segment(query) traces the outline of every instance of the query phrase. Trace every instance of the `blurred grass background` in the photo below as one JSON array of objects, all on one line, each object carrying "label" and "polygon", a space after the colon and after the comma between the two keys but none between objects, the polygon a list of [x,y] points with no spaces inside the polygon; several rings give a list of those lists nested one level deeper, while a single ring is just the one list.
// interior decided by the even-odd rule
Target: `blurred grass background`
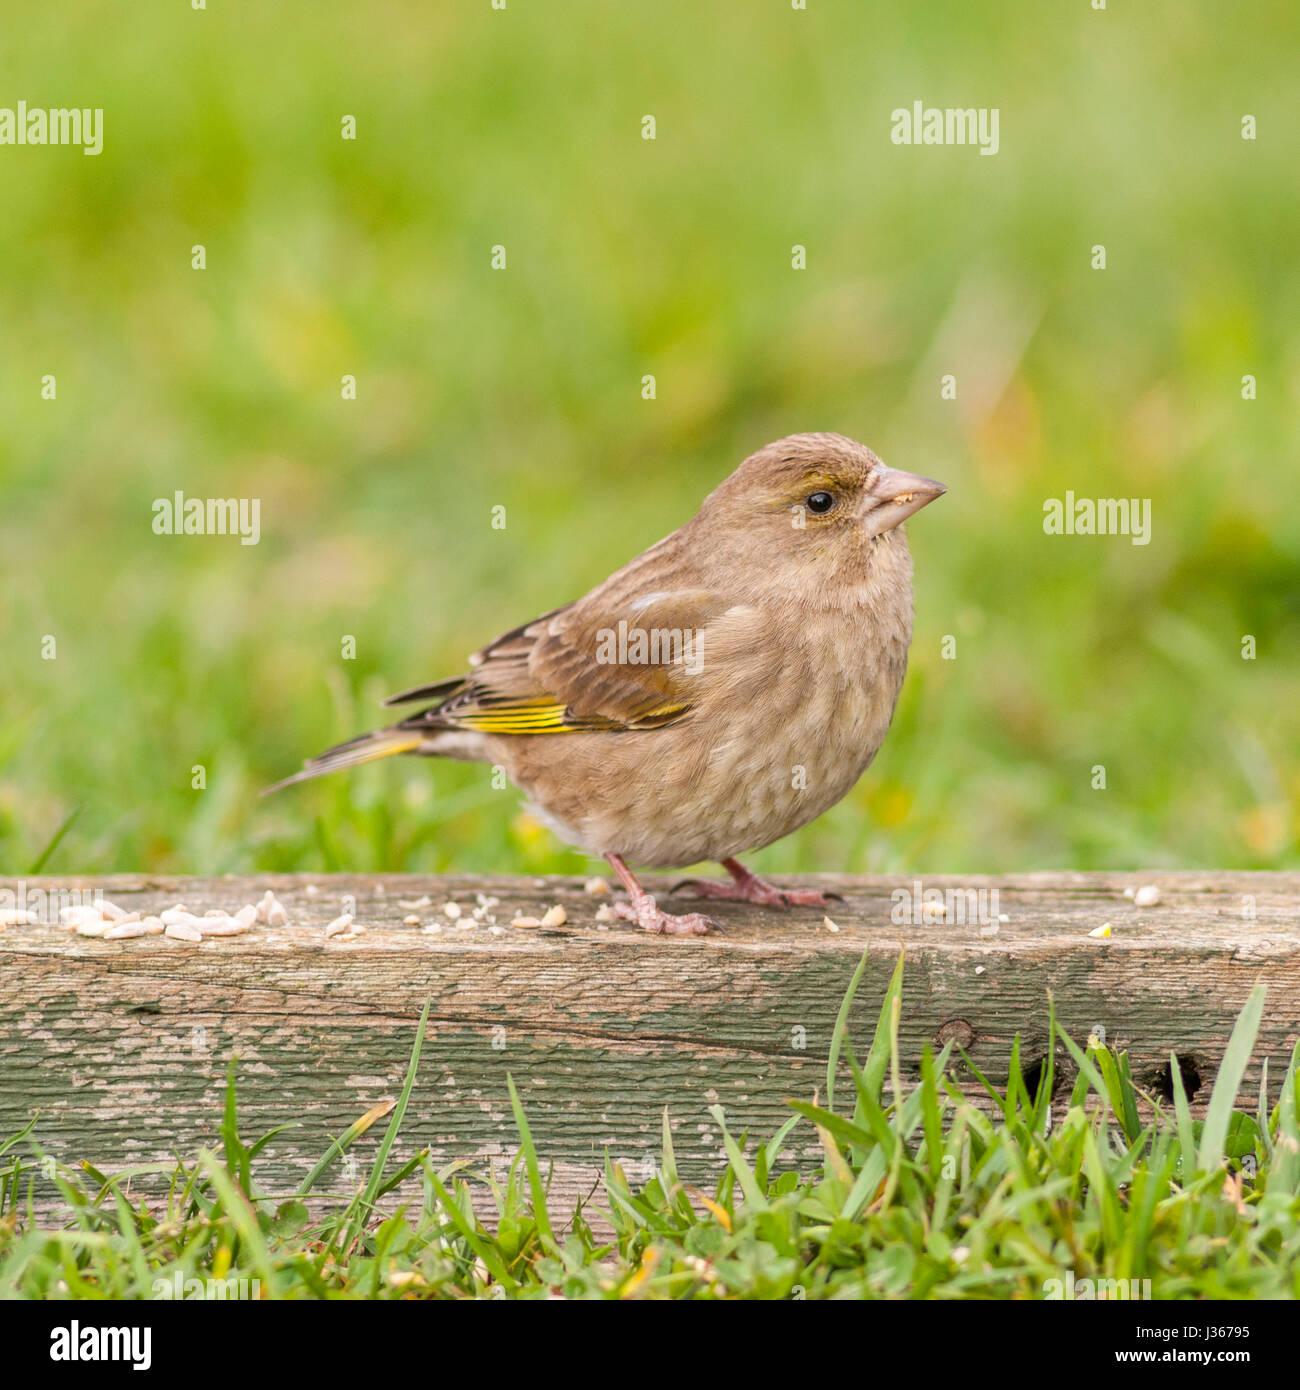
[{"label": "blurred grass background", "polygon": [[[818,823],[754,859],[767,872],[1296,865],[1300,734],[1300,306],[1295,77],[1300,11],[1289,5],[987,3],[659,3],[339,3],[110,5],[75,1],[10,17],[0,60],[0,104],[103,106],[105,152],[0,147],[0,869],[29,873],[74,812],[48,871],[581,870],[585,861],[528,822],[482,767],[398,760],[260,801],[256,790],[325,746],[374,724],[381,695],[462,668],[466,654],[502,630],[574,596],[681,522],[740,457],[785,432],[831,429],[865,440],[892,463],[944,479],[951,493],[911,524],[918,611],[911,669],[890,739],[855,793]],[[889,112],[914,102],[1001,109],[1001,152],[892,146]],[[153,535],[152,500],[174,493],[262,499],[262,543]],[[1041,506],[1065,494],[1152,498],[1153,541],[1045,536]],[[1259,378],[1259,400],[1240,399],[1244,373]]]}]

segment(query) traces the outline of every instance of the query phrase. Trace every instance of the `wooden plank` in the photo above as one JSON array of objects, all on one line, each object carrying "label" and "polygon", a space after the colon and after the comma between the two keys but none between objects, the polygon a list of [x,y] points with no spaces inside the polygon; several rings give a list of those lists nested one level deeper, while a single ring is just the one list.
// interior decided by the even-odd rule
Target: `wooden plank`
[{"label": "wooden plank", "polygon": [[[0,880],[0,893],[97,889],[128,910],[236,908],[272,888],[287,907],[291,924],[191,945],[156,936],[117,942],[79,937],[51,924],[0,931],[0,1136],[16,1131],[40,1108],[36,1137],[60,1161],[114,1165],[162,1160],[216,1141],[227,1060],[239,1056],[242,1130],[250,1138],[286,1121],[301,1125],[270,1146],[271,1178],[288,1191],[336,1135],[381,1097],[397,1095],[423,1000],[431,998],[428,1043],[400,1149],[428,1146],[436,1159],[509,1157],[515,1148],[505,1077],[513,1074],[561,1203],[594,1187],[606,1148],[636,1175],[655,1151],[664,1107],[674,1116],[679,1167],[703,1181],[722,1163],[721,1135],[707,1107],[721,1103],[734,1130],[769,1136],[789,1114],[785,1101],[824,1088],[826,1055],[837,1010],[859,956],[870,953],[851,1026],[864,1050],[899,949],[907,951],[901,1039],[911,1078],[923,1045],[955,1036],[992,1079],[1004,1079],[1013,1034],[1031,1066],[1045,1052],[1049,989],[1062,1022],[1078,1040],[1102,1026],[1110,1043],[1130,1050],[1138,1084],[1160,1089],[1171,1048],[1184,1057],[1201,1108],[1233,1021],[1257,978],[1269,986],[1263,1029],[1245,1089],[1253,1099],[1263,1056],[1277,1085],[1300,1027],[1300,875],[1294,874],[1052,874],[924,879],[924,890],[997,890],[992,923],[947,920],[896,922],[895,890],[913,891],[911,877],[801,879],[845,894],[831,932],[819,911],[709,905],[728,933],[703,939],[651,938],[623,924],[597,924],[595,899],[575,880],[400,876],[279,876],[216,880],[139,878]],[[365,935],[327,941],[322,927],[351,901]],[[512,929],[515,911],[537,916],[558,902],[569,916],[562,928]],[[1150,880],[1161,885],[1160,905],[1138,910],[1122,890]],[[498,898],[495,926],[467,920],[480,892]],[[466,909],[458,924],[436,911],[449,898]],[[442,929],[433,935],[402,921],[413,912]],[[816,1146],[795,1143],[788,1158],[813,1161]],[[363,1166],[378,1136],[373,1132],[356,1150]],[[1087,935],[1105,921],[1114,924],[1109,940]],[[1073,1068],[1057,1057],[1066,1086]]]}]

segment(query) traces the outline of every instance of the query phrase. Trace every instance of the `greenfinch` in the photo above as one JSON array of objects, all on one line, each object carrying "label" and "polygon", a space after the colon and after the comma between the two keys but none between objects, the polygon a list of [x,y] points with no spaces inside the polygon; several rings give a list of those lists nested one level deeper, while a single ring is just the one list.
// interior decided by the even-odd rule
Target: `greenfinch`
[{"label": "greenfinch", "polygon": [[867,447],[835,433],[808,433],[783,438],[751,455],[706,498],[695,516],[583,596],[502,635],[470,658],[468,673],[403,691],[384,703],[419,706],[406,719],[326,751],[277,787],[395,754],[438,756],[498,765],[526,793],[530,812],[567,842],[608,861],[629,895],[616,912],[653,933],[699,934],[718,925],[702,913],[668,914],[638,882],[628,864],[660,869],[716,859],[731,876],[724,882],[690,880],[697,895],[777,906],[827,904],[817,890],[782,891],[752,874],[735,856],[770,844],[811,822],[845,795],[872,761],[889,727],[905,674],[912,627],[912,564],[902,522],[946,491],[934,480],[888,467]]}]

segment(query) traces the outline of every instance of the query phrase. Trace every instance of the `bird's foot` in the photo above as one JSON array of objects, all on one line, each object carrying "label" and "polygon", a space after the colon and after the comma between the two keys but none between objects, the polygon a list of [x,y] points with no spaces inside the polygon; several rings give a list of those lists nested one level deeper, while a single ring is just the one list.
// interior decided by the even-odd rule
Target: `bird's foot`
[{"label": "bird's foot", "polygon": [[733,859],[723,863],[733,877],[729,883],[712,880],[688,879],[675,884],[670,891],[674,893],[689,887],[696,896],[752,903],[758,905],[776,907],[807,906],[829,908],[833,901],[842,901],[841,895],[814,889],[780,889],[757,876]]},{"label": "bird's foot", "polygon": [[712,931],[724,931],[720,924],[703,914],[695,913],[680,915],[669,914],[658,908],[655,898],[648,894],[643,893],[626,903],[616,903],[614,910],[620,918],[636,922],[641,928],[654,934],[691,935],[704,935]]}]

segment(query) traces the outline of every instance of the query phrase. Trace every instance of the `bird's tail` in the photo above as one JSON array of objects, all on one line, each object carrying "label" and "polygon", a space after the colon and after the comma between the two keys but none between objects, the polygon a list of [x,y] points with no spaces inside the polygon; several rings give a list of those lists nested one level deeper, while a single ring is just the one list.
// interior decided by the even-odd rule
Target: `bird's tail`
[{"label": "bird's tail", "polygon": [[261,794],[265,796],[282,788],[335,771],[395,755],[414,751],[422,744],[424,736],[420,733],[398,728],[388,728],[364,735],[339,745],[307,761],[302,770],[264,789]]}]

